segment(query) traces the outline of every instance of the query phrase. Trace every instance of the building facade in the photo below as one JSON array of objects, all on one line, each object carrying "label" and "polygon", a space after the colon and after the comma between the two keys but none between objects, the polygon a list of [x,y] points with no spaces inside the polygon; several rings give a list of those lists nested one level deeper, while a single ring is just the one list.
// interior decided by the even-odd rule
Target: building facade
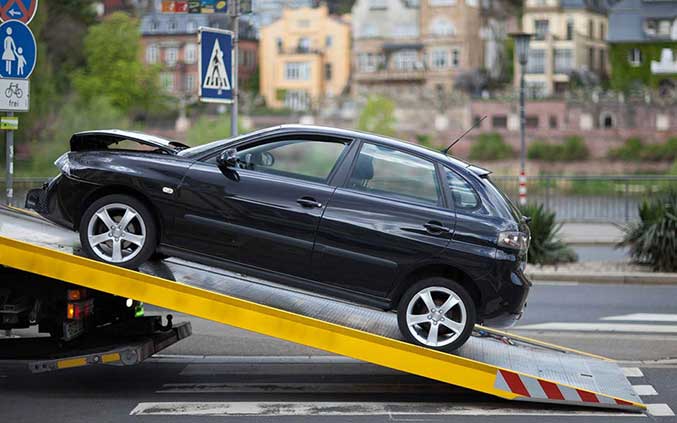
[{"label": "building facade", "polygon": [[[522,31],[534,34],[530,47],[525,79],[528,91],[532,97],[543,97],[563,93],[568,89],[572,70],[592,72],[603,78],[608,72],[608,50],[606,41],[608,29],[607,11],[603,0],[526,0],[522,23]],[[515,86],[519,86],[519,64],[515,61]]]},{"label": "building facade", "polygon": [[[171,95],[181,98],[189,99],[196,98],[199,92],[198,55],[197,33],[200,26],[227,29],[231,27],[230,19],[224,15],[216,15],[163,13],[150,13],[143,16],[141,20],[141,37],[143,60],[147,65],[158,65],[162,66],[161,79],[163,88]],[[255,39],[251,27],[241,22],[240,29],[238,78],[241,86],[255,73],[258,63],[258,43]]]},{"label": "building facade", "polygon": [[277,108],[286,107],[293,110],[309,110],[315,107],[325,98],[341,95],[347,87],[350,74],[350,24],[347,17],[342,18],[330,15],[325,5],[315,8],[285,9],[280,19],[269,25],[261,28],[259,57],[260,69],[260,92],[269,107]]},{"label": "building facade", "polygon": [[611,84],[613,88],[624,91],[638,85],[642,85],[657,89],[662,96],[677,96],[677,0],[623,0],[611,8],[609,16],[610,29],[609,38],[612,67]]}]

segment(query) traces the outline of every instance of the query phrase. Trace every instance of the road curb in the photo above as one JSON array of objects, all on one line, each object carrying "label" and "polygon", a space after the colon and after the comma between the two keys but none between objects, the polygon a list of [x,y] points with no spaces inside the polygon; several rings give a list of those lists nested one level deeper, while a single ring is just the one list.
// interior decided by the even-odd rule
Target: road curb
[{"label": "road curb", "polygon": [[601,284],[630,284],[653,285],[677,285],[677,273],[661,273],[639,272],[611,272],[597,273],[575,272],[556,272],[534,271],[527,271],[526,274],[533,282],[571,282]]}]

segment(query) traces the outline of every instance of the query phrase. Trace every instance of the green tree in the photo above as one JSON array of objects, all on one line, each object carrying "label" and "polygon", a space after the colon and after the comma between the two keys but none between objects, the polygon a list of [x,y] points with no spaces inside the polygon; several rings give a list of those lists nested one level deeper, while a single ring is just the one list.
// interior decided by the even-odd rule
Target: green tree
[{"label": "green tree", "polygon": [[365,131],[388,136],[393,136],[395,133],[395,128],[396,120],[394,115],[395,109],[395,103],[386,97],[373,95],[369,97],[367,102],[358,119],[358,129]]},{"label": "green tree", "polygon": [[148,67],[141,63],[139,54],[140,36],[138,21],[123,13],[114,13],[102,22],[90,27],[84,41],[85,67],[74,75],[74,85],[85,102],[98,97],[107,97],[112,105],[126,113],[139,110],[147,111],[162,104],[163,97],[159,82],[159,69],[155,67]]}]

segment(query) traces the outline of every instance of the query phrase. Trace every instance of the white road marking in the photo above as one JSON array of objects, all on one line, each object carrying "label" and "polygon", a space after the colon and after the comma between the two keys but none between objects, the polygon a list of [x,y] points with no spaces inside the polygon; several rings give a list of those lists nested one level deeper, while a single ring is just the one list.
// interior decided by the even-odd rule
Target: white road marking
[{"label": "white road marking", "polygon": [[644,377],[643,373],[641,369],[636,367],[623,367],[622,370],[625,377]]},{"label": "white road marking", "polygon": [[514,328],[520,330],[539,330],[562,331],[599,332],[617,332],[640,333],[664,333],[677,334],[677,325],[652,325],[625,323],[576,323],[554,322],[525,325]]},{"label": "white road marking", "polygon": [[657,404],[645,404],[647,407],[647,412],[651,415],[656,417],[675,416],[675,414],[671,408],[667,404],[663,403]]},{"label": "white road marking", "polygon": [[633,385],[632,387],[636,394],[640,396],[645,396],[658,395],[657,391],[655,389],[652,385]]},{"label": "white road marking", "polygon": [[499,406],[490,404],[430,403],[376,403],[354,402],[144,402],[138,404],[129,415],[234,416],[318,416],[399,415],[432,415],[501,416],[512,415],[559,416],[591,416],[640,417],[646,415],[623,412],[576,410],[571,411]]},{"label": "white road marking", "polygon": [[538,280],[534,281],[534,285],[541,286],[577,286],[581,284],[579,282],[569,281],[536,281]]},{"label": "white road marking", "polygon": [[603,318],[600,320],[615,321],[634,321],[639,322],[643,321],[658,322],[677,322],[677,314],[667,314],[645,313],[634,313],[624,315],[608,316]]},{"label": "white road marking", "polygon": [[395,384],[325,383],[320,384],[312,383],[172,383],[163,385],[163,388],[155,393],[170,394],[180,393],[187,394],[218,393],[334,393],[338,394],[347,393],[430,393],[449,393],[458,388],[448,385],[441,384],[437,386],[423,383]]}]

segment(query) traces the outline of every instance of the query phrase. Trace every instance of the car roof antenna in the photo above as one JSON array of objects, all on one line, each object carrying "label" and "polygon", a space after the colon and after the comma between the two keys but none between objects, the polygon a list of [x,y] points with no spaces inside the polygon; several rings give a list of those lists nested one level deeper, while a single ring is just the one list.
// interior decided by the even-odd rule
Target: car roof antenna
[{"label": "car roof antenna", "polygon": [[453,146],[457,143],[466,135],[475,128],[479,126],[483,120],[487,119],[487,115],[484,115],[483,117],[478,120],[468,129],[450,144],[446,149],[442,150],[442,153],[446,155]]}]

